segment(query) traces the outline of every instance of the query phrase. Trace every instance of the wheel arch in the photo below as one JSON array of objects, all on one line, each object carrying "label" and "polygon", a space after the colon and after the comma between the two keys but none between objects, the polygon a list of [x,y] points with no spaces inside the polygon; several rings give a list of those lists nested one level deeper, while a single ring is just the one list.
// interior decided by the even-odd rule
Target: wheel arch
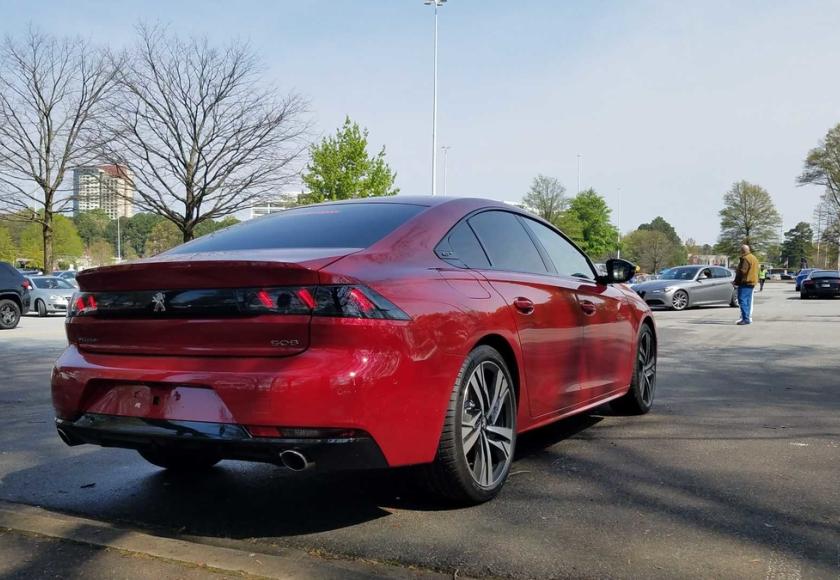
[{"label": "wheel arch", "polygon": [[521,392],[521,385],[520,366],[515,353],[513,347],[507,339],[498,334],[488,334],[481,338],[473,347],[473,349],[483,345],[490,346],[500,353],[508,367],[514,382],[514,391],[516,395],[517,408],[520,404]]},{"label": "wheel arch", "polygon": [[23,305],[21,297],[13,292],[8,293],[4,293],[0,294],[0,300],[7,299],[11,300],[17,304],[19,308],[23,311]]}]

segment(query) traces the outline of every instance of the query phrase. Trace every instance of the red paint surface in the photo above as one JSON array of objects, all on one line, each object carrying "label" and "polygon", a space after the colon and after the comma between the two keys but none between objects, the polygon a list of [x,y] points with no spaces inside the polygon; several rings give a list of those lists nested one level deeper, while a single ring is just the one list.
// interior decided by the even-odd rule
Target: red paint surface
[{"label": "red paint surface", "polygon": [[[72,420],[85,412],[233,423],[252,426],[354,428],[371,434],[392,466],[428,462],[434,458],[451,389],[466,355],[481,341],[503,341],[513,355],[519,394],[518,429],[524,431],[591,407],[626,392],[630,382],[637,336],[642,320],[649,317],[649,308],[629,289],[556,276],[459,270],[435,257],[433,249],[450,228],[469,212],[484,207],[510,207],[482,200],[426,200],[431,207],[365,251],[262,251],[241,255],[179,255],[102,269],[78,276],[83,291],[150,289],[244,287],[298,284],[363,284],[375,290],[412,317],[409,321],[328,318],[300,316],[191,320],[177,319],[111,320],[83,317],[69,319],[67,329],[71,345],[56,362],[52,382],[53,401],[58,417]],[[271,347],[267,341],[293,338],[301,341],[296,349]],[[518,297],[533,301],[534,311],[527,314],[512,305]]]}]

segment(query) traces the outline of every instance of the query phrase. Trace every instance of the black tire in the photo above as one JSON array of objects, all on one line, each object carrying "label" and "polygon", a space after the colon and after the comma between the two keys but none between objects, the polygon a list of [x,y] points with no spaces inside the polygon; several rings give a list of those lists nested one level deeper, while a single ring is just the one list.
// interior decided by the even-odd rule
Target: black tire
[{"label": "black tire", "polygon": [[802,291],[801,293],[800,291],[800,299],[804,300],[809,298],[809,296],[806,292]]},{"label": "black tire", "polygon": [[684,310],[688,307],[689,303],[689,298],[688,293],[683,290],[677,290],[672,297],[672,301],[671,308],[676,311],[680,311]]},{"label": "black tire", "polygon": [[154,465],[174,471],[188,472],[195,471],[202,471],[211,468],[219,462],[221,458],[215,455],[206,453],[168,449],[154,448],[152,449],[138,450],[138,452],[145,460]]},{"label": "black tire", "polygon": [[[423,476],[429,488],[438,495],[461,504],[475,504],[488,501],[500,492],[508,476],[515,451],[516,437],[516,396],[513,380],[502,356],[490,346],[482,345],[473,350],[467,357],[459,372],[453,387],[435,461],[423,468]],[[472,381],[473,377],[484,380],[484,397],[479,398],[482,388]],[[485,385],[493,381],[492,393]],[[498,372],[503,376],[498,382]],[[465,444],[469,446],[465,454],[464,449]],[[494,467],[494,457],[499,460]]]},{"label": "black tire", "polygon": [[611,403],[613,409],[621,414],[630,415],[639,415],[648,413],[652,406],[655,394],[657,353],[656,339],[650,326],[644,325],[640,333],[639,338],[633,376],[629,391],[623,396]]},{"label": "black tire", "polygon": [[738,291],[734,290],[733,291],[729,304],[730,307],[737,308],[739,305],[737,296],[737,292]]},{"label": "black tire", "polygon": [[48,314],[46,307],[46,306],[43,301],[39,300],[37,301],[36,302],[36,306],[37,312],[39,317],[46,317]]},{"label": "black tire", "polygon": [[17,303],[10,299],[0,299],[0,329],[8,330],[13,329],[18,325],[21,315],[21,310]]}]

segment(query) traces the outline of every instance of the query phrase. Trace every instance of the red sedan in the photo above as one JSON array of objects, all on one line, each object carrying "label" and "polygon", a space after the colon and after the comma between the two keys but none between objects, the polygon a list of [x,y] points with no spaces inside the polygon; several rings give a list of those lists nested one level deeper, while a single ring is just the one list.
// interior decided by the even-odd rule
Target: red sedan
[{"label": "red sedan", "polygon": [[427,464],[423,471],[440,494],[465,502],[487,501],[500,491],[510,470],[517,434],[611,401],[625,413],[647,413],[653,401],[656,375],[656,332],[648,306],[624,284],[635,268],[621,259],[607,262],[608,275],[598,275],[588,257],[549,223],[499,202],[475,199],[393,197],[300,207],[250,221],[182,245],[154,258],[82,272],[66,323],[69,346],[57,361],[51,381],[58,433],[69,446],[84,443],[135,449],[154,465],[175,469],[206,469],[224,458],[269,462],[295,469],[357,469]]}]

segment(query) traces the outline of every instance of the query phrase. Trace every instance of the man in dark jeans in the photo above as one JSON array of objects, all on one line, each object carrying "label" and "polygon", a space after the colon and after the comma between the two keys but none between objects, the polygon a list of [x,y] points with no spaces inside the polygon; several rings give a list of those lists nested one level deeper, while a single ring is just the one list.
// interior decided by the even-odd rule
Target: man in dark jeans
[{"label": "man in dark jeans", "polygon": [[757,259],[751,252],[749,246],[745,244],[741,248],[741,256],[733,284],[737,287],[737,291],[741,314],[741,319],[736,323],[739,325],[747,325],[752,323],[752,306],[754,289],[759,280],[759,264]]}]

